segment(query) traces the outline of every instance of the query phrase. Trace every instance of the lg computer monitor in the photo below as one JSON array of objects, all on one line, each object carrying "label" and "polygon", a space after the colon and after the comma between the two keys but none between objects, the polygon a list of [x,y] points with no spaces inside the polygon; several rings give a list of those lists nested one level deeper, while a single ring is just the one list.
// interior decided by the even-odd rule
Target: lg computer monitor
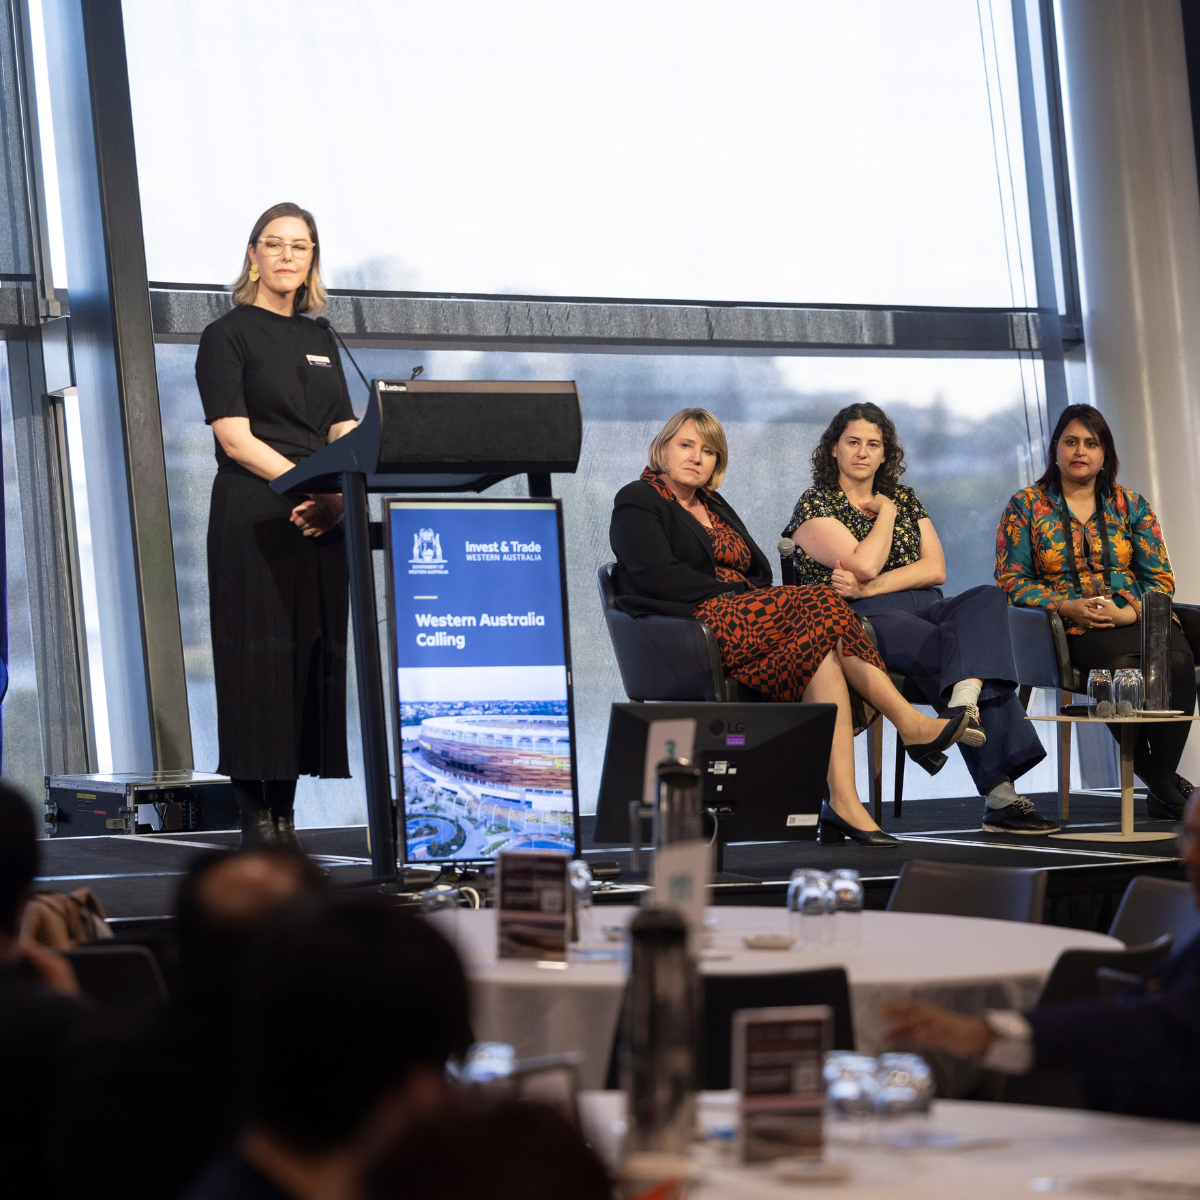
[{"label": "lg computer monitor", "polygon": [[543,849],[577,852],[578,800],[561,506],[553,499],[436,499],[388,498],[384,503],[389,592],[387,609],[391,650],[396,762],[400,765],[401,841],[406,862],[487,861],[501,851]]},{"label": "lg computer monitor", "polygon": [[768,703],[736,704],[698,703],[629,703],[612,705],[593,840],[600,845],[628,845],[630,840],[630,800],[641,800],[648,728],[652,720],[696,719],[695,763],[702,771],[702,807],[727,810],[722,820],[723,841],[815,840],[821,803],[826,793],[826,776],[836,717],[835,705]]}]

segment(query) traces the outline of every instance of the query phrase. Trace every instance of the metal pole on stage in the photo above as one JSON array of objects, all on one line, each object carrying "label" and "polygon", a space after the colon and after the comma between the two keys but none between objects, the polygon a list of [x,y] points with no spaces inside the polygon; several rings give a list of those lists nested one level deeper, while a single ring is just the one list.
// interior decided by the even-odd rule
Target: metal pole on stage
[{"label": "metal pole on stage", "polygon": [[397,869],[397,850],[389,772],[383,685],[369,530],[366,483],[363,473],[349,471],[341,473],[351,616],[353,630],[373,878],[395,876]]}]

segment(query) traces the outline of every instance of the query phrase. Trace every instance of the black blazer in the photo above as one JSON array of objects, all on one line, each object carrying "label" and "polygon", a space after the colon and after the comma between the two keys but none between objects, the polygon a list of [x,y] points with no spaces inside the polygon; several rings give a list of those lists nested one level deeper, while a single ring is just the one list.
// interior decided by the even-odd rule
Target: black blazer
[{"label": "black blazer", "polygon": [[[697,604],[714,596],[735,594],[748,590],[747,584],[719,582],[709,533],[676,501],[664,499],[650,484],[638,479],[617,492],[610,527],[610,545],[617,559],[613,582],[619,608],[633,617],[653,613],[690,618]],[[761,588],[772,586],[772,570],[770,562],[753,540],[735,511],[716,492],[708,491],[708,499],[722,519],[742,536],[752,556],[748,587]]]},{"label": "black blazer", "polygon": [[1054,1005],[1024,1014],[1032,1027],[1035,1053],[1034,1071],[1063,1072],[1077,1076],[1086,1107],[1105,1111],[1178,1120],[1200,1121],[1200,934],[1112,1001]]}]

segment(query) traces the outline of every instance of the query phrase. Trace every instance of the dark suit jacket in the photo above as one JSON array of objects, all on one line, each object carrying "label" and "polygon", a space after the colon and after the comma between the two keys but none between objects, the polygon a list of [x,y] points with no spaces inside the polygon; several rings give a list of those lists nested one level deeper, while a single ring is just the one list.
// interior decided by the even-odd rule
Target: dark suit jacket
[{"label": "dark suit jacket", "polygon": [[[88,1008],[80,1001],[58,994],[42,984],[31,966],[24,959],[0,965],[0,1193],[8,1200],[47,1200],[58,1195],[51,1179],[50,1160],[57,1146],[71,1137],[68,1110],[51,1108],[51,1083],[62,1047],[71,1029],[88,1015]],[[93,1112],[85,1121],[103,1119]]]},{"label": "dark suit jacket", "polygon": [[1054,1005],[1025,1013],[1034,1033],[1035,1071],[1080,1073],[1080,1090],[1087,1106],[1098,1110],[1179,1120],[1200,1121],[1200,939],[1199,935],[1111,1002]]},{"label": "dark suit jacket", "polygon": [[[714,596],[735,594],[747,590],[747,585],[719,582],[711,541],[705,529],[676,502],[666,500],[649,484],[639,479],[617,492],[610,527],[610,545],[618,561],[612,578],[619,608],[633,617],[653,613],[690,618],[696,605]],[[721,518],[742,536],[753,557],[748,586],[766,588],[772,584],[772,567],[768,559],[752,539],[735,511],[716,492],[708,491],[708,499]]]},{"label": "dark suit jacket", "polygon": [[149,1114],[157,1123],[156,1132],[132,1155],[113,1151],[111,1126],[105,1121],[77,1121],[69,1138],[62,1138],[53,1169],[65,1200],[129,1200],[174,1200],[220,1147],[232,1140],[238,1123],[234,1092],[238,1061],[238,1026],[232,1006],[195,1002],[185,996],[172,1005],[164,1003],[101,1013],[77,1029],[67,1045],[57,1090],[58,1111]]}]

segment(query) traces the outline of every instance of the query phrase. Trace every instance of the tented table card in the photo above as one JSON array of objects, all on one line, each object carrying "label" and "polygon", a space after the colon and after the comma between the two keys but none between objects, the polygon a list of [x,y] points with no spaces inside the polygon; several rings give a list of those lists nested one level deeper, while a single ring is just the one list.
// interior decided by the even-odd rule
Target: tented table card
[{"label": "tented table card", "polygon": [[569,855],[558,852],[509,851],[498,854],[496,871],[497,958],[534,959],[545,962],[566,964],[570,911],[568,895],[569,881]]},{"label": "tented table card", "polygon": [[821,1158],[823,1151],[824,1055],[832,1047],[833,1013],[827,1005],[738,1010],[733,1016],[732,1081],[740,1096],[742,1161],[752,1163],[784,1158]]}]

